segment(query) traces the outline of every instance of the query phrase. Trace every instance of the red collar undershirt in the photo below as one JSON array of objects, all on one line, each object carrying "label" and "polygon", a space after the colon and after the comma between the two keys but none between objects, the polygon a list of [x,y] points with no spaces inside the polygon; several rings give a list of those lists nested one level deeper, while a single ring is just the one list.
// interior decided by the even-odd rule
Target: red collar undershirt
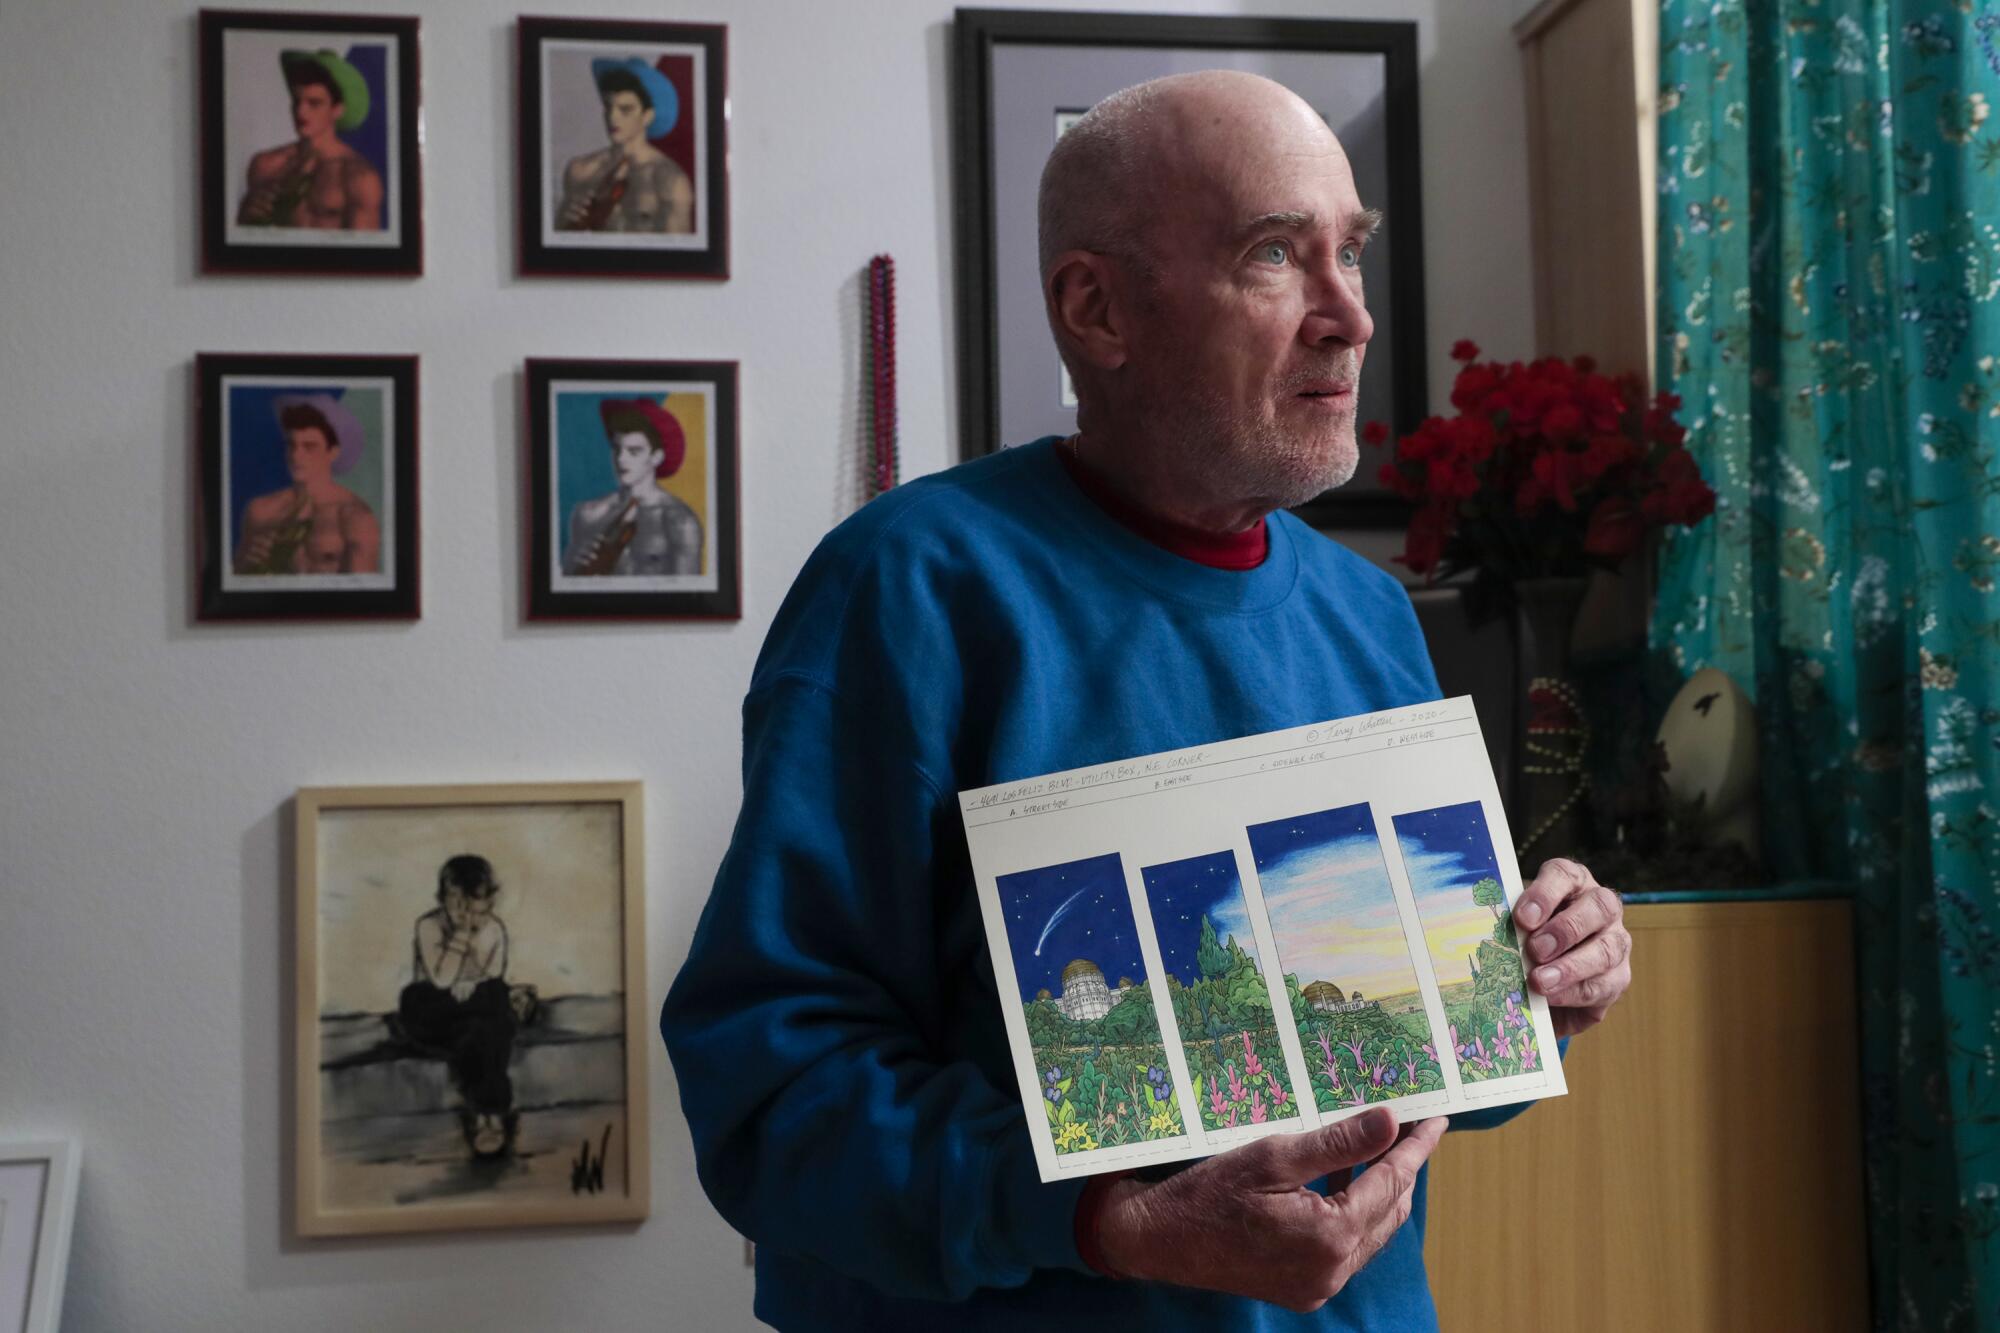
[{"label": "red collar undershirt", "polygon": [[1251,527],[1235,533],[1217,534],[1154,515],[1136,507],[1113,490],[1077,458],[1072,441],[1063,440],[1056,449],[1070,480],[1089,498],[1117,522],[1148,541],[1176,555],[1213,568],[1240,571],[1252,570],[1262,563],[1268,551],[1267,521],[1261,518]]}]

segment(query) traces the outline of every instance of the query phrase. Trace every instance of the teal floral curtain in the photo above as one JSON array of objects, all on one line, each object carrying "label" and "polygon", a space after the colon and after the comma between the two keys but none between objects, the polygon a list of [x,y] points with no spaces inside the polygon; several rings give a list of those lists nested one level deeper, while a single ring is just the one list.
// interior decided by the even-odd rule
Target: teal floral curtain
[{"label": "teal floral curtain", "polygon": [[1876,1328],[1907,1331],[2000,1330],[2000,703],[2000,116],[2000,0],[1663,0],[1661,14],[1659,383],[1680,396],[1691,447],[1719,496],[1714,521],[1677,533],[1664,550],[1652,642],[1684,670],[1715,664],[1754,695],[1762,728],[1767,856],[1782,877],[1845,879],[1859,884],[1866,1178]]}]

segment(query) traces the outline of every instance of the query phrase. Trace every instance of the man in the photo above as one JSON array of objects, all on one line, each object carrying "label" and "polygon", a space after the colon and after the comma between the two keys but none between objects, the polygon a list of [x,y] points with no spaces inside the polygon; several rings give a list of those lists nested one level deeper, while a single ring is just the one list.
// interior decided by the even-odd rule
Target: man
[{"label": "man", "polygon": [[602,105],[608,147],[570,159],[563,171],[563,195],[555,216],[557,230],[638,233],[693,233],[694,194],[688,174],[648,140],[669,135],[679,118],[679,97],[672,83],[658,69],[638,56],[623,60],[597,59],[591,64]]},{"label": "man", "polygon": [[[1109,97],[1057,143],[1041,180],[1040,248],[1046,310],[1079,396],[1079,435],[1022,446],[907,485],[868,506],[821,544],[778,614],[745,702],[744,810],[689,955],[661,1014],[706,1191],[728,1221],[757,1243],[757,1314],[781,1328],[1435,1329],[1422,1261],[1423,1163],[1445,1127],[1434,1119],[1398,1132],[1383,1109],[1314,1132],[1266,1139],[1162,1176],[1039,1184],[953,792],[966,788],[1435,698],[1438,690],[1407,597],[1395,581],[1282,511],[1351,476],[1356,460],[1354,390],[1371,329],[1358,264],[1372,226],[1338,142],[1305,103],[1260,77],[1211,71],[1161,80]],[[1516,907],[1560,1036],[1596,1023],[1630,982],[1619,902],[1572,862],[1548,863]],[[1512,1107],[1461,1118],[1497,1124]]]},{"label": "man", "polygon": [[619,483],[615,492],[573,505],[561,562],[566,575],[664,575],[701,573],[703,539],[700,519],[691,508],[658,484],[678,471],[685,457],[685,435],[677,419],[655,400],[603,400],[599,413],[610,445],[611,461]]},{"label": "man", "polygon": [[384,190],[380,175],[361,155],[338,138],[337,131],[353,131],[367,120],[371,99],[366,81],[355,67],[330,49],[313,52],[286,50],[279,57],[290,93],[296,141],[257,153],[251,160],[237,218],[238,225],[357,230],[382,230]]},{"label": "man", "polygon": [[331,394],[320,394],[282,396],[273,403],[284,435],[291,486],[253,498],[244,508],[241,533],[231,564],[238,575],[262,575],[379,572],[381,540],[379,521],[367,502],[333,478],[355,466],[365,446],[365,433],[357,418]]},{"label": "man", "polygon": [[448,858],[439,869],[436,907],[417,918],[413,933],[413,980],[400,993],[397,1016],[400,1033],[407,1041],[441,1052],[447,1059],[453,1082],[464,1102],[459,1118],[467,1143],[476,1157],[496,1157],[509,1150],[517,1128],[509,1067],[519,1014],[505,977],[508,958],[506,925],[492,910],[501,888],[486,857],[464,854]]}]

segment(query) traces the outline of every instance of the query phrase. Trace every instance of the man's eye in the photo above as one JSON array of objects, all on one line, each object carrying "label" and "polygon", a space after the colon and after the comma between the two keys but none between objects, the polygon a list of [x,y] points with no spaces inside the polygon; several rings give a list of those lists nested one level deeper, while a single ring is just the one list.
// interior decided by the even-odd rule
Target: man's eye
[{"label": "man's eye", "polygon": [[1282,265],[1288,262],[1291,253],[1288,242],[1280,240],[1273,240],[1265,243],[1260,249],[1260,256],[1264,261],[1276,265]]},{"label": "man's eye", "polygon": [[1363,247],[1353,243],[1348,243],[1343,246],[1340,252],[1340,258],[1343,265],[1351,269],[1359,267]]}]

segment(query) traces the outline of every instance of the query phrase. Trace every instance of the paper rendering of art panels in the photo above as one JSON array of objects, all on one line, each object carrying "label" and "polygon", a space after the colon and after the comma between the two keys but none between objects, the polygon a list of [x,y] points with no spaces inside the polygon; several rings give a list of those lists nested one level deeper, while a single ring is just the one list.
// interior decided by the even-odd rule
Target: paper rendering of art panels
[{"label": "paper rendering of art panels", "polygon": [[205,508],[198,526],[197,613],[201,619],[415,618],[419,608],[416,475],[417,363],[409,356],[205,355],[197,358],[199,492]]},{"label": "paper rendering of art panels", "polygon": [[418,274],[422,266],[418,19],[343,15],[205,10],[201,13],[202,197],[203,268],[208,272]]},{"label": "paper rendering of art panels", "polygon": [[740,614],[737,532],[735,363],[532,361],[527,372],[530,423],[528,612],[530,617],[733,618]]},{"label": "paper rendering of art panels", "polygon": [[1525,974],[1492,842],[1480,803],[1475,801],[1393,816],[1392,820],[1448,1018],[1460,1079],[1468,1083],[1537,1072],[1544,1061],[1528,1006]]},{"label": "paper rendering of art panels", "polygon": [[1261,891],[1311,1075],[1316,1107],[1325,1112],[1445,1089],[1437,1047],[1369,806],[1362,803],[1252,826],[1248,831]]},{"label": "paper rendering of art panels", "polygon": [[638,1219],[646,1216],[648,1192],[642,901],[639,783],[487,787],[306,789],[298,797],[297,1227],[304,1236]]},{"label": "paper rendering of art panels", "polygon": [[1298,1117],[1298,1104],[1288,1077],[1268,986],[1258,953],[1233,851],[1223,851],[1144,868],[1141,873],[1166,975],[1166,983],[1192,1082],[1192,1096],[1204,1128],[1213,1131]]},{"label": "paper rendering of art panels", "polygon": [[726,184],[726,27],[711,24],[522,18],[518,26],[520,175],[518,204],[521,271],[525,274],[588,274],[719,278],[728,276]]},{"label": "paper rendering of art panels", "polygon": [[1120,858],[1112,854],[996,877],[1049,1134],[1059,1155],[1182,1136],[1185,1130],[1153,1004]]}]

